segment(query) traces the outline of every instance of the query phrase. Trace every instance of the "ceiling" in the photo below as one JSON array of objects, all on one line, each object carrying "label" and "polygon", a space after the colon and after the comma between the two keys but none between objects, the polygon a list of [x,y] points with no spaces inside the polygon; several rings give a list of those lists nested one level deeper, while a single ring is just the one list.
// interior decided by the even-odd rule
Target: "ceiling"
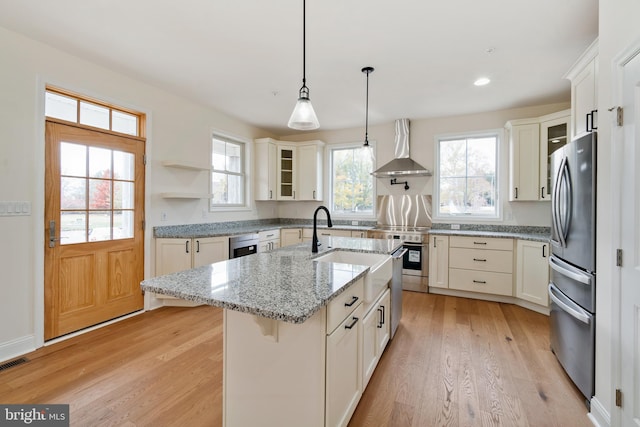
[{"label": "ceiling", "polygon": [[[598,0],[307,0],[307,86],[323,131],[364,126],[365,112],[366,75],[360,71],[363,66],[375,67],[369,81],[369,124],[374,125],[404,118],[416,119],[448,116],[568,101],[570,97],[570,83],[562,77],[598,33]],[[280,136],[297,133],[285,127],[302,83],[302,0],[183,0],[179,2],[163,0],[0,0],[0,26],[4,27],[213,108]],[[492,79],[488,86],[477,87],[472,84],[481,75]]]}]

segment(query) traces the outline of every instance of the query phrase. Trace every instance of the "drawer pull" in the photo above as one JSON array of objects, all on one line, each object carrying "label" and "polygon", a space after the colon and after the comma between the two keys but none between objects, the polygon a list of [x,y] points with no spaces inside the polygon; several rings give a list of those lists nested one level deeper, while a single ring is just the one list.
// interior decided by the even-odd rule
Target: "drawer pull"
[{"label": "drawer pull", "polygon": [[473,283],[482,284],[486,284],[486,281],[473,280]]},{"label": "drawer pull", "polygon": [[478,242],[474,241],[473,243],[477,245],[485,245],[488,243],[486,242]]},{"label": "drawer pull", "polygon": [[345,329],[352,329],[355,325],[359,319],[357,317],[353,317],[353,322],[350,324],[349,325],[345,325]]},{"label": "drawer pull", "polygon": [[359,298],[357,296],[353,296],[351,302],[343,304],[346,306],[344,307],[350,307],[354,305],[358,300]]},{"label": "drawer pull", "polygon": [[488,260],[484,259],[473,258],[474,261],[482,262],[486,262]]}]

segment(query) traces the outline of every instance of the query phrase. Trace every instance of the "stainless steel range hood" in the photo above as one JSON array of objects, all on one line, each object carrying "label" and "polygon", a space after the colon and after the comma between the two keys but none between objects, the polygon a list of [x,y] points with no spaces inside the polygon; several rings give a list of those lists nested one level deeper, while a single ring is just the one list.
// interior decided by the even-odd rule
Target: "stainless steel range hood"
[{"label": "stainless steel range hood", "polygon": [[432,176],[432,172],[428,170],[410,158],[409,145],[409,119],[400,119],[395,121],[395,158],[372,173],[372,175],[379,178]]}]

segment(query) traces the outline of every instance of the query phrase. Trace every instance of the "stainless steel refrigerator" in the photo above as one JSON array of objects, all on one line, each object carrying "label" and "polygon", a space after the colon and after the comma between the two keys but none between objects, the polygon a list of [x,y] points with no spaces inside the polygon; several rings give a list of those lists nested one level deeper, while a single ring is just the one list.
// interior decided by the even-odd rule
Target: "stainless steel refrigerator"
[{"label": "stainless steel refrigerator", "polygon": [[551,197],[552,223],[552,254],[549,260],[551,268],[551,278],[548,290],[550,298],[551,349],[569,376],[588,401],[594,394],[595,355],[596,285],[596,148],[597,133],[593,132],[575,139],[551,155],[552,191]]}]

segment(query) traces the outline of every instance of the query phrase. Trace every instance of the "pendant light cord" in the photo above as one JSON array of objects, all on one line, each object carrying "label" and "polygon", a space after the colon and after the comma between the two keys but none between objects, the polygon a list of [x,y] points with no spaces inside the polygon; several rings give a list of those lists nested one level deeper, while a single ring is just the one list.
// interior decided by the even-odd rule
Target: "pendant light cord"
[{"label": "pendant light cord", "polygon": [[368,137],[368,113],[369,91],[369,74],[374,71],[374,67],[364,67],[361,71],[366,74],[366,104],[365,133],[365,137],[364,146],[367,147],[369,146]]},{"label": "pendant light cord", "polygon": [[[306,88],[306,0],[303,0],[303,84],[302,88]],[[308,88],[307,90],[307,96],[308,94]]]}]

